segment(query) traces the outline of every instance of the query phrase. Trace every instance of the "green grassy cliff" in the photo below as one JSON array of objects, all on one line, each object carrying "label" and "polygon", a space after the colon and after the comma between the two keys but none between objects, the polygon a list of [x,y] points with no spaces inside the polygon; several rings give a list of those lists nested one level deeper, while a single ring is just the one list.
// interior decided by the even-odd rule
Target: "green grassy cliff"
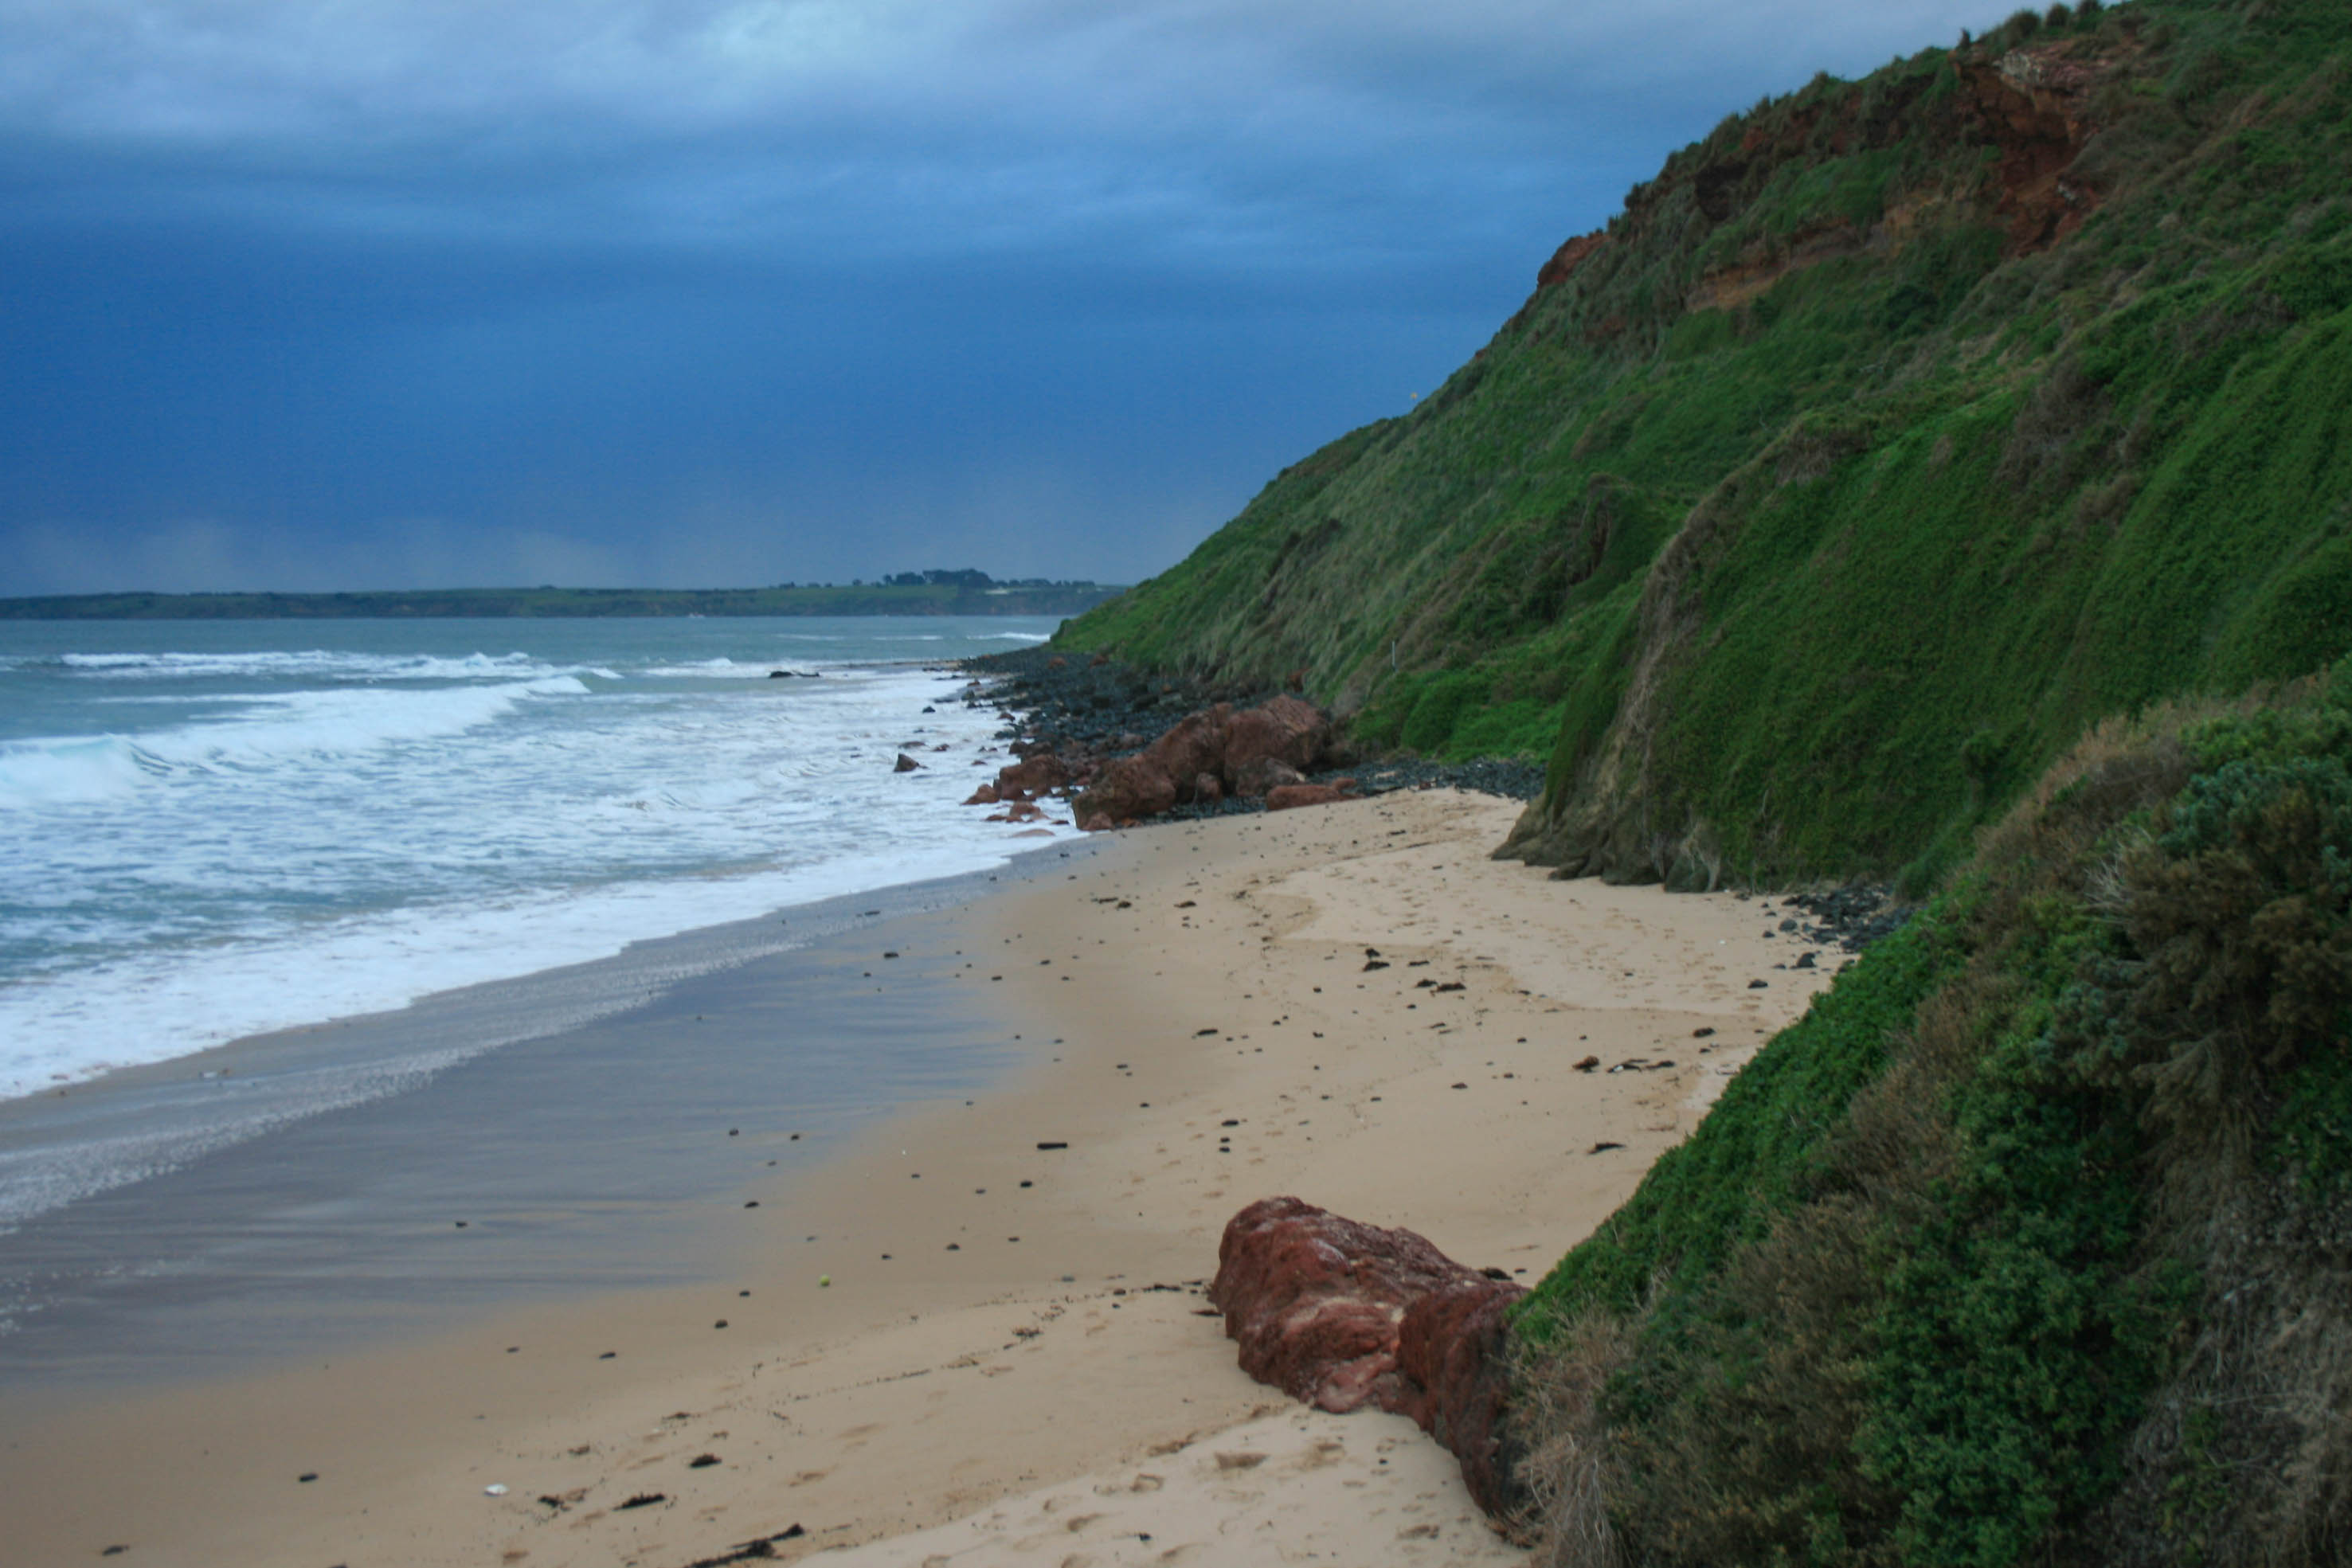
[{"label": "green grassy cliff", "polygon": [[2311,673],[2352,645],[2352,17],[2340,0],[2147,0],[2018,16],[1983,37],[1762,102],[1673,156],[1603,231],[1569,242],[1496,340],[1410,415],[1358,430],[1290,468],[1183,563],[1072,622],[1061,641],[1168,669],[1271,683],[1297,673],[1373,747],[1549,757],[1549,789],[1515,833],[1509,852],[1575,871],[1690,886],[1904,870],[1924,889],[2092,722],[2159,699]]},{"label": "green grassy cliff", "polygon": [[1690,1141],[1662,1156],[1633,1199],[1558,1266],[1520,1309],[1517,1421],[1551,1564],[2273,1564],[2341,1563],[2352,1546],[2352,659],[2272,703],[2170,707],[2096,728],[1989,833],[1979,854],[1905,931],[1874,948],[1739,1073]]}]

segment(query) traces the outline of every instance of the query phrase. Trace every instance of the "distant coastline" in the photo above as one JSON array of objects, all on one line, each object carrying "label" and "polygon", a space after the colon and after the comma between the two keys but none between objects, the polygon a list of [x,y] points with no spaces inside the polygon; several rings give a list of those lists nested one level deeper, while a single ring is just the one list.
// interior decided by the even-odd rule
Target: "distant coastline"
[{"label": "distant coastline", "polygon": [[1119,594],[1124,589],[1085,581],[995,581],[978,572],[908,573],[878,583],[705,590],[494,588],[312,593],[247,592],[171,593],[129,592],[0,599],[0,621],[656,617],[659,616],[1073,615]]}]

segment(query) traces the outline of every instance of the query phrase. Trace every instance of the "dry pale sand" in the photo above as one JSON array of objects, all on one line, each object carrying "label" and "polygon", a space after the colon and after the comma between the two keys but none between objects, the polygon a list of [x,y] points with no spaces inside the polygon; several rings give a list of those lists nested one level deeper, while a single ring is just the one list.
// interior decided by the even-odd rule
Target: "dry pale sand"
[{"label": "dry pale sand", "polygon": [[[629,1564],[677,1568],[800,1526],[775,1553],[860,1563],[1488,1563],[1518,1557],[1477,1519],[1447,1458],[1397,1417],[1310,1414],[1245,1379],[1201,1296],[1225,1219],[1255,1197],[1288,1192],[1366,1221],[1414,1228],[1462,1261],[1537,1275],[1619,1203],[1761,1040],[1800,1012],[1828,973],[1776,969],[1797,954],[1757,903],[1566,882],[1486,857],[1517,808],[1488,798],[1433,791],[1286,813],[1131,831],[1075,874],[877,932],[892,949],[957,956],[959,980],[1035,1024],[1028,1062],[977,1103],[919,1107],[892,1118],[816,1179],[747,1189],[704,1217],[740,1264],[713,1284],[510,1310],[461,1332],[220,1382],[97,1399],[12,1396],[0,1404],[0,1552],[11,1564],[87,1563],[118,1544],[131,1564]],[[1655,1069],[1577,1073],[1584,1055]]]}]

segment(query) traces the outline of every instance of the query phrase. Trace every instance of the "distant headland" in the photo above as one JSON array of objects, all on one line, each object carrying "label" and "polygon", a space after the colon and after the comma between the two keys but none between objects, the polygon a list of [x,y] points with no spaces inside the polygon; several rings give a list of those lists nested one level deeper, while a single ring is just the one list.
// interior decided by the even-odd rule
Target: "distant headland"
[{"label": "distant headland", "polygon": [[1125,591],[1090,581],[1029,579],[998,581],[974,570],[930,570],[844,585],[784,583],[758,589],[650,589],[475,588],[310,593],[253,592],[164,593],[142,591],[0,599],[0,620],[177,620],[413,618],[547,618],[681,616],[1069,615],[1081,612]]}]

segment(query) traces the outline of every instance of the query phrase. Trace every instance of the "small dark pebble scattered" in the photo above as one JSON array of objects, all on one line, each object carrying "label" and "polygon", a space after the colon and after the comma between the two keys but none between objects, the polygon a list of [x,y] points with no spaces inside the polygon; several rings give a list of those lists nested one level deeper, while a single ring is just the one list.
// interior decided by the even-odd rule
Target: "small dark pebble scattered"
[{"label": "small dark pebble scattered", "polygon": [[607,1351],[599,1354],[598,1359],[602,1360],[606,1359],[614,1359],[617,1355],[617,1352]]},{"label": "small dark pebble scattered", "polygon": [[756,1208],[761,1207],[759,1200],[749,1200],[743,1205],[747,1208]]},{"label": "small dark pebble scattered", "polygon": [[1622,1149],[1625,1145],[1621,1143],[1606,1141],[1594,1144],[1588,1154],[1595,1155],[1611,1150]]},{"label": "small dark pebble scattered", "polygon": [[318,1472],[304,1472],[298,1476],[298,1481],[303,1483],[313,1482],[319,1479]]},{"label": "small dark pebble scattered", "polygon": [[723,1330],[729,1327],[729,1320],[722,1318],[715,1321],[714,1329]]},{"label": "small dark pebble scattered", "polygon": [[688,1468],[698,1469],[709,1468],[719,1465],[721,1461],[716,1454],[703,1453],[688,1461]]},{"label": "small dark pebble scattered", "polygon": [[1370,972],[1385,969],[1391,967],[1387,961],[1375,959],[1367,961],[1362,967],[1362,972]]},{"label": "small dark pebble scattered", "polygon": [[1220,1031],[1215,1028],[1204,1028],[1195,1031],[1195,1038],[1210,1037],[1218,1035]]},{"label": "small dark pebble scattered", "polygon": [[1717,1031],[1712,1027],[1703,1027],[1694,1030],[1692,1038],[1696,1039],[1703,1039],[1711,1037]]},{"label": "small dark pebble scattered", "polygon": [[1455,1090],[1465,1090],[1469,1087],[1466,1082],[1455,1082],[1451,1087]]},{"label": "small dark pebble scattered", "polygon": [[[1034,1145],[1039,1151],[1065,1150],[1069,1146],[1066,1141],[1041,1141]],[[1024,1186],[1030,1185],[1026,1182],[1023,1182]]]},{"label": "small dark pebble scattered", "polygon": [[1589,1055],[1573,1064],[1573,1070],[1581,1072],[1591,1072],[1600,1066],[1600,1059],[1596,1056]]},{"label": "small dark pebble scattered", "polygon": [[1759,977],[1748,982],[1748,988],[1751,989],[1767,988],[1769,983]]},{"label": "small dark pebble scattered", "polygon": [[666,1493],[649,1492],[637,1494],[614,1506],[616,1511],[626,1511],[659,1504],[667,1500]]}]

